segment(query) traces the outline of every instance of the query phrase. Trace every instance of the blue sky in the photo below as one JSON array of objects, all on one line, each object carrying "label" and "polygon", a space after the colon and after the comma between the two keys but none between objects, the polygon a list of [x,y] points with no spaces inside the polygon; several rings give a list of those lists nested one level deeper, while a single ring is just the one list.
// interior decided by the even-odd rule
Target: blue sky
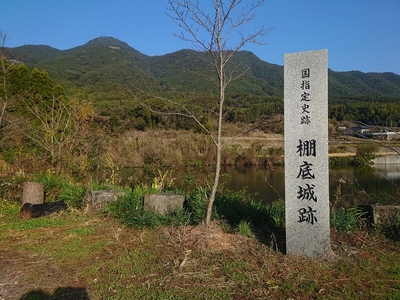
[{"label": "blue sky", "polygon": [[[265,4],[258,12],[256,19],[247,24],[246,30],[250,32],[262,25],[275,28],[264,39],[268,44],[263,46],[250,44],[243,49],[251,51],[264,61],[283,65],[283,54],[311,50],[328,49],[329,68],[335,71],[359,70],[363,72],[393,72],[400,75],[400,0],[266,0]],[[168,0],[0,0],[0,29],[8,35],[6,46],[13,47],[29,44],[45,44],[61,50],[69,49],[83,44],[99,36],[112,36],[125,42],[137,50],[147,55],[162,55],[186,48],[193,48],[192,44],[182,41],[172,34],[179,32],[179,27],[166,15]],[[212,0],[199,0],[206,5]]]}]

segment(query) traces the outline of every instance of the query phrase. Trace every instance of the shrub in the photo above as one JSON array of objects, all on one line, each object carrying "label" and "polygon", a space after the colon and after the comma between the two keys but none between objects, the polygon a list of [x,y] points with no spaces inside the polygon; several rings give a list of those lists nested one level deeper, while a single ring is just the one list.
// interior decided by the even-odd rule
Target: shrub
[{"label": "shrub", "polygon": [[184,209],[177,209],[173,211],[166,216],[165,220],[167,224],[172,224],[176,226],[186,226],[192,223],[191,218],[191,213]]},{"label": "shrub", "polygon": [[260,228],[266,226],[273,226],[273,222],[266,206],[256,202],[252,198],[245,189],[237,192],[226,190],[226,191],[218,193],[215,202],[215,207],[216,213],[219,218],[227,221],[229,225],[233,228],[237,227],[240,222],[245,221],[250,222],[254,228]]},{"label": "shrub", "polygon": [[143,208],[143,200],[145,195],[149,188],[144,186],[136,186],[131,190],[127,190],[123,197],[119,197],[117,201],[110,204],[109,207],[109,211],[113,216],[118,218],[122,215],[131,211],[135,211],[139,210]]},{"label": "shrub", "polygon": [[63,189],[64,186],[67,185],[71,184],[71,180],[67,177],[58,175],[49,170],[41,172],[40,172],[34,175],[34,181],[36,182],[43,183],[45,192],[46,202],[50,202],[57,201],[58,198]]},{"label": "shrub", "polygon": [[273,204],[268,204],[266,207],[267,212],[273,221],[273,226],[276,228],[283,228],[285,225],[285,203],[282,199],[278,201],[271,203]]},{"label": "shrub", "polygon": [[[191,216],[191,222],[194,224],[199,224],[204,221],[206,215],[208,200],[208,196],[209,192],[205,189],[201,188],[197,188],[192,194],[187,197],[187,209]],[[213,215],[215,218],[215,211]]]},{"label": "shrub", "polygon": [[133,227],[137,229],[148,228],[155,228],[163,224],[163,217],[160,215],[155,213],[155,212],[148,210],[143,210],[143,208],[141,208],[141,209],[128,212],[124,216],[122,220],[120,219],[123,224]]},{"label": "shrub", "polygon": [[59,199],[64,201],[69,207],[77,208],[78,209],[82,208],[83,200],[84,197],[87,191],[87,187],[69,184],[64,186],[63,190],[60,192]]},{"label": "shrub", "polygon": [[331,211],[330,218],[331,226],[340,232],[347,231],[353,231],[358,228],[360,224],[364,221],[364,215],[367,214],[359,208],[353,207],[352,208],[344,209],[344,208]]},{"label": "shrub", "polygon": [[112,203],[107,206],[106,211],[108,213],[113,217],[117,219],[122,223],[137,229],[141,229],[146,227],[153,228],[163,225],[173,224],[177,226],[188,225],[191,221],[191,213],[184,209],[177,209],[173,211],[165,216],[150,210],[144,210],[143,203],[145,195],[160,192],[160,189],[155,188],[142,185],[143,186],[137,186],[131,190],[125,191],[125,195],[121,197],[115,202]]}]

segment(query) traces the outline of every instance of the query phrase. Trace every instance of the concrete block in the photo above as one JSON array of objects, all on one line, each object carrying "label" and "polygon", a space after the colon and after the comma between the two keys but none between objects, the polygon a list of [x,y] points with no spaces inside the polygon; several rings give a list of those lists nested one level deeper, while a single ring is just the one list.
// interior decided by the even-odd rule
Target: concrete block
[{"label": "concrete block", "polygon": [[364,210],[367,214],[367,216],[370,222],[375,225],[390,225],[394,218],[397,213],[400,213],[400,206],[390,205],[360,205],[360,208]]},{"label": "concrete block", "polygon": [[182,209],[184,204],[185,199],[185,195],[171,194],[164,194],[158,193],[160,194],[150,194],[145,196],[144,201],[144,209],[152,210],[153,211],[165,215],[172,211],[176,209]]},{"label": "concrete block", "polygon": [[120,197],[124,195],[124,193],[110,190],[101,190],[99,191],[88,191],[84,198],[83,203],[86,207],[87,212],[88,211],[100,211],[104,210],[107,205],[108,204],[114,202]]}]

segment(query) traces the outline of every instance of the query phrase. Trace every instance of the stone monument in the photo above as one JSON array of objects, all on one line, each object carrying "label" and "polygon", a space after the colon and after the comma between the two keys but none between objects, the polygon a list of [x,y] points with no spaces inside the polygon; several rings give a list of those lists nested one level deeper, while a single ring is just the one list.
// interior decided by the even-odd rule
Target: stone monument
[{"label": "stone monument", "polygon": [[285,201],[286,235],[286,250],[287,254],[324,259],[330,256],[330,222],[329,197],[328,134],[328,75],[327,50],[314,51],[286,54],[284,56],[284,121],[285,143]]}]

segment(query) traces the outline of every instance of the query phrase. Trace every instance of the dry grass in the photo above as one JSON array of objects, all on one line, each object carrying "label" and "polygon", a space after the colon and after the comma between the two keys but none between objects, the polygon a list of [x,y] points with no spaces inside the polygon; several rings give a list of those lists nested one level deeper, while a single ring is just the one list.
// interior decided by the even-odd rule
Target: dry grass
[{"label": "dry grass", "polygon": [[377,232],[362,231],[342,233],[332,232],[332,259],[321,261],[284,255],[258,240],[224,232],[217,223],[210,226],[161,227],[153,230],[136,230],[122,225],[113,219],[97,215],[78,215],[66,213],[61,215],[27,221],[20,220],[18,215],[7,212],[0,219],[0,229],[2,233],[0,244],[0,293],[4,299],[70,299],[289,299],[400,299],[400,255],[397,244]]}]

